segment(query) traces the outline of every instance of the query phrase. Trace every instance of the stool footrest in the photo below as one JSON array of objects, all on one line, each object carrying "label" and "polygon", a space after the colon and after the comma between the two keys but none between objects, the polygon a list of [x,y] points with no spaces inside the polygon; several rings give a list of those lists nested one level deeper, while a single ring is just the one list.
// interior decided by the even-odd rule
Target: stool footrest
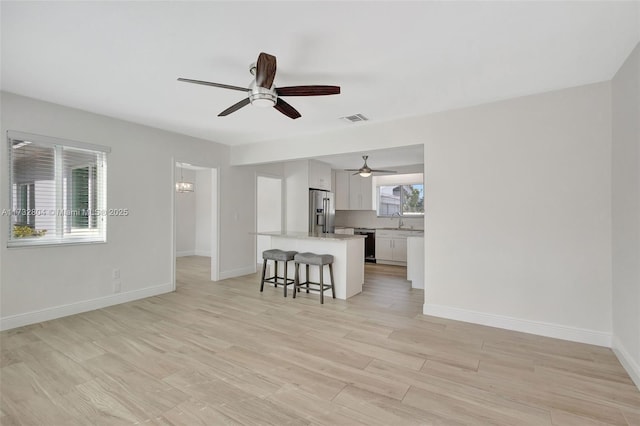
[{"label": "stool footrest", "polygon": [[305,281],[307,282],[301,282],[297,284],[294,283],[295,287],[294,289],[297,289],[299,293],[301,288],[304,288],[304,290],[307,290],[307,285],[312,285],[316,287],[309,287],[309,290],[320,291],[320,286],[322,285],[322,291],[330,290],[333,286],[329,284],[321,284],[317,282]]},{"label": "stool footrest", "polygon": [[[265,277],[264,282],[269,283],[285,285],[284,279],[283,277],[277,276],[271,276],[273,277],[266,278]],[[295,280],[291,278],[287,278],[286,281],[286,285],[291,285],[295,283]]]}]

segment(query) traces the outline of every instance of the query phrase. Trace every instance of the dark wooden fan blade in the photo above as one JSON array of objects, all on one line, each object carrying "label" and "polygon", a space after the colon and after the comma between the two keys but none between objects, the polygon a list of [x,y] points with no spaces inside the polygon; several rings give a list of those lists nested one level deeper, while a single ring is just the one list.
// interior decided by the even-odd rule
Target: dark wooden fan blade
[{"label": "dark wooden fan blade", "polygon": [[276,88],[276,93],[280,96],[310,96],[331,95],[340,94],[340,86],[316,85],[306,85],[304,86],[298,86],[282,87]]},{"label": "dark wooden fan blade", "polygon": [[297,119],[297,118],[301,117],[301,114],[294,108],[289,104],[283,100],[279,98],[278,98],[275,106],[273,107],[285,115],[293,119]]},{"label": "dark wooden fan blade", "polygon": [[358,171],[361,169],[344,169],[344,171]]},{"label": "dark wooden fan blade", "polygon": [[276,57],[266,53],[262,52],[259,56],[256,65],[256,85],[268,89],[270,89],[273,83],[275,77],[276,71]]},{"label": "dark wooden fan blade", "polygon": [[249,98],[248,97],[244,99],[235,104],[218,114],[218,116],[226,116],[232,113],[249,104],[250,102]]},{"label": "dark wooden fan blade", "polygon": [[371,169],[371,172],[380,173],[389,173],[393,174],[397,173],[397,171],[383,170]]},{"label": "dark wooden fan blade", "polygon": [[241,91],[245,92],[249,92],[251,90],[249,89],[236,86],[223,84],[197,80],[181,78],[177,78],[178,81],[191,83],[204,85],[211,86],[228,89]]}]

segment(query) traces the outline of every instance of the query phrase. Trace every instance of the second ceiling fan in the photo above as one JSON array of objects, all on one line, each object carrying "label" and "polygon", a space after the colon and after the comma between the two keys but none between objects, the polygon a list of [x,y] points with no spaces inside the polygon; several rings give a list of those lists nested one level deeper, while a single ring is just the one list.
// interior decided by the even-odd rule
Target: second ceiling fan
[{"label": "second ceiling fan", "polygon": [[249,104],[268,107],[272,106],[283,114],[293,119],[301,117],[300,112],[280,98],[284,96],[308,96],[331,95],[340,94],[340,86],[318,85],[312,85],[281,87],[275,87],[274,82],[276,71],[276,56],[261,52],[256,63],[251,67],[250,71],[255,78],[248,88],[205,81],[182,78],[178,78],[178,81],[211,86],[245,92],[247,96],[222,112],[217,116],[226,116]]},{"label": "second ceiling fan", "polygon": [[373,173],[384,173],[393,174],[397,173],[396,171],[376,169],[371,169],[367,164],[368,155],[363,155],[364,164],[361,168],[357,169],[344,169],[347,171],[356,172],[352,175],[359,175],[363,177],[369,177]]}]

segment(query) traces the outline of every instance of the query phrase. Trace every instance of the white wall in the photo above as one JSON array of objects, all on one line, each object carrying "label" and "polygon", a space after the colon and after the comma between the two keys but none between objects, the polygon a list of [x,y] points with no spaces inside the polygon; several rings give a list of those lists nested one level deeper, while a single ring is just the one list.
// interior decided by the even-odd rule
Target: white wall
[{"label": "white wall", "polygon": [[612,135],[613,139],[612,160],[612,203],[613,225],[612,251],[613,257],[613,347],[635,383],[640,388],[640,123],[640,46],[638,44],[612,81]]},{"label": "white wall", "polygon": [[231,158],[235,165],[302,158],[423,143],[427,208],[425,219],[426,269],[425,312],[432,314],[580,341],[609,345],[611,336],[611,144],[610,84],[605,82],[431,115],[355,127],[339,131],[280,140],[260,146],[248,145],[233,147]]},{"label": "white wall", "polygon": [[425,180],[428,184],[428,213],[425,225],[426,244],[425,313],[604,345],[610,345],[611,321],[611,213],[610,209],[611,185],[610,83],[591,85],[520,98],[434,116],[429,121],[428,140],[425,149]]},{"label": "white wall", "polygon": [[199,169],[195,171],[195,199],[194,214],[195,218],[194,239],[194,254],[198,256],[211,256],[212,240],[211,242],[212,222],[212,171],[209,169]]},{"label": "white wall", "polygon": [[257,230],[261,232],[273,232],[280,231],[282,227],[282,182],[281,178],[275,178],[263,176],[257,176],[257,195],[258,213],[257,218]]},{"label": "white wall", "polygon": [[[256,197],[257,197],[256,212],[256,230],[259,232],[277,232],[282,231],[283,219],[283,179],[279,177],[257,176]],[[271,242],[271,238],[267,236],[257,236],[257,244],[256,255],[257,263],[262,263],[262,252],[270,248]]]},{"label": "white wall", "polygon": [[[190,256],[195,255],[196,245],[196,194],[193,192],[186,192],[182,193],[176,193],[175,197],[176,215],[176,256]],[[185,181],[190,182],[195,182],[196,175],[194,170],[186,170],[176,166],[176,182],[181,181],[181,173]]]},{"label": "white wall", "polygon": [[[112,150],[108,157],[108,206],[112,208],[130,208],[130,216],[108,218],[107,244],[6,249],[8,226],[0,226],[0,296],[1,328],[8,328],[150,295],[170,291],[172,287],[173,249],[172,200],[175,192],[173,171],[175,160],[220,168],[220,247],[220,269],[222,278],[254,272],[255,237],[249,233],[255,229],[255,167],[228,167],[229,149],[222,145],[3,92],[0,96],[2,114],[1,123],[2,135],[9,129],[111,146]],[[2,166],[0,184],[0,208],[8,208],[8,169]],[[112,269],[120,269],[122,293],[113,294]],[[6,164],[6,140],[3,136],[0,163]]]},{"label": "white wall", "polygon": [[288,162],[284,164],[285,184],[286,190],[286,231],[293,232],[308,232],[309,228],[309,168],[307,160],[302,160]]},{"label": "white wall", "polygon": [[268,143],[245,144],[232,147],[230,159],[232,165],[251,165],[285,161],[299,162],[303,159],[320,158],[329,154],[356,153],[388,148],[423,144],[427,136],[416,131],[415,123],[420,121],[420,118],[401,119],[383,123],[374,123],[316,134],[301,135],[294,138],[279,139]]}]

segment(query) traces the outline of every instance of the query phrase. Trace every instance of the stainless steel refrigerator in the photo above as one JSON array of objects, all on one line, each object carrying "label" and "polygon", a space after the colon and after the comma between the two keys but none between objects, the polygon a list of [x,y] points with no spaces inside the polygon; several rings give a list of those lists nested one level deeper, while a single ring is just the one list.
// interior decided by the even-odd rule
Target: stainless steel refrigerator
[{"label": "stainless steel refrigerator", "polygon": [[316,234],[323,233],[334,233],[335,227],[334,223],[335,219],[335,212],[334,193],[327,191],[310,189],[309,194],[309,232]]}]

